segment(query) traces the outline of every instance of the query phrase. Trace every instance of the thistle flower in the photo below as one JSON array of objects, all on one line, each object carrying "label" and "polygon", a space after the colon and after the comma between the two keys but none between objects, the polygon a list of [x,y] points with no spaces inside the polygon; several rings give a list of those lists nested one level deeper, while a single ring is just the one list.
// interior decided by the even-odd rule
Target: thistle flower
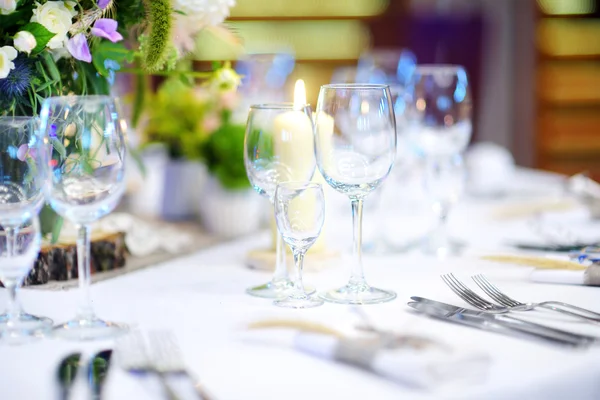
[{"label": "thistle flower", "polygon": [[3,94],[5,98],[10,99],[20,96],[25,95],[29,86],[33,74],[31,64],[25,55],[19,55],[13,62],[15,67],[5,79],[0,79],[0,94]]}]

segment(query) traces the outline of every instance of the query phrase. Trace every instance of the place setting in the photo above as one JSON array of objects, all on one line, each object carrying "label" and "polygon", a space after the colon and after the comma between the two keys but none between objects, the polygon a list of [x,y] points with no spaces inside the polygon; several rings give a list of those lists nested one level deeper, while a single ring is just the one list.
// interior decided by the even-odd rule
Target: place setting
[{"label": "place setting", "polygon": [[[2,399],[275,399],[335,398],[360,399],[599,398],[600,312],[600,187],[593,136],[572,146],[565,132],[594,131],[593,98],[572,117],[564,87],[547,92],[549,70],[522,72],[528,64],[516,57],[532,53],[541,65],[549,59],[568,62],[570,56],[551,52],[539,20],[580,13],[556,2],[532,1],[539,15],[525,28],[513,20],[510,30],[539,32],[528,51],[506,41],[498,15],[511,15],[501,4],[467,7],[452,0],[445,5],[373,4],[360,0],[339,7],[243,0],[99,1],[0,1],[0,303],[0,378]],[[499,61],[510,50],[518,67]],[[477,25],[488,27],[488,19],[499,23],[493,35]],[[467,24],[459,16],[472,15],[477,23]],[[382,34],[396,47],[382,48]],[[564,128],[581,117],[580,126]]]}]

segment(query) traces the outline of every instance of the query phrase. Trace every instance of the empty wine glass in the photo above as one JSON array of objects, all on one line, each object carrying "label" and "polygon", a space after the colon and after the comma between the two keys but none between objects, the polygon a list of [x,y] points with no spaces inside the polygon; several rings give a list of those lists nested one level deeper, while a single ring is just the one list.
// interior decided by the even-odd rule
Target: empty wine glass
[{"label": "empty wine glass", "polygon": [[393,165],[396,153],[396,141],[395,122],[391,94],[387,85],[355,84],[333,84],[321,86],[317,107],[315,124],[317,165],[326,182],[339,192],[348,196],[351,200],[353,219],[354,261],[349,282],[344,287],[321,294],[322,298],[328,301],[347,304],[369,304],[389,301],[397,297],[394,292],[375,288],[368,285],[364,277],[361,257],[362,247],[362,215],[364,199],[381,184],[388,175]]},{"label": "empty wine glass", "polygon": [[[251,105],[246,128],[244,159],[248,177],[253,188],[273,204],[277,184],[287,181],[307,181],[311,179],[316,167],[314,153],[314,142],[312,116],[310,106],[306,105],[298,106],[290,103]],[[289,277],[286,266],[285,246],[281,236],[277,234],[276,255],[276,267],[272,280],[268,283],[247,289],[247,293],[254,296],[270,298],[284,297],[286,291],[293,287],[293,283]]]},{"label": "empty wine glass", "polygon": [[[8,264],[12,264],[22,262],[9,259],[13,256],[18,259],[19,251],[18,242],[20,226],[36,217],[44,203],[44,186],[46,182],[44,143],[39,131],[39,119],[31,117],[10,117],[0,117],[0,225],[2,229],[1,235],[4,242],[3,256]],[[5,323],[8,319],[12,320],[11,324],[18,325],[26,324],[28,328],[24,332],[37,326],[41,329],[45,329],[53,322],[49,319],[44,317],[38,317],[19,311],[19,305],[13,299],[13,306],[9,308],[9,312],[0,316],[0,323]],[[16,280],[11,278],[4,282],[12,297],[25,275]],[[26,264],[27,268],[31,268],[32,261]]]},{"label": "empty wine glass", "polygon": [[52,208],[60,215],[75,224],[78,230],[77,253],[79,284],[82,297],[80,308],[74,319],[55,327],[55,334],[65,338],[79,340],[113,337],[126,331],[125,325],[104,321],[95,316],[91,302],[90,293],[90,224],[111,212],[117,205],[125,189],[125,160],[126,148],[123,134],[119,125],[119,115],[115,99],[108,96],[66,96],[46,99],[43,104],[41,114],[41,129],[46,135],[49,158],[47,199]]},{"label": "empty wine glass", "polygon": [[33,316],[22,311],[17,297],[18,289],[29,272],[38,256],[41,244],[41,232],[37,214],[18,226],[13,237],[9,237],[5,229],[0,232],[0,279],[8,291],[9,297],[7,312],[0,317],[0,341],[12,344],[21,343],[41,337],[51,329],[53,322],[50,318]]},{"label": "empty wine glass", "polygon": [[438,219],[436,228],[425,238],[423,250],[428,254],[432,254],[442,257],[458,253],[464,247],[464,243],[449,237],[447,231],[447,219],[453,205],[458,202],[465,188],[466,178],[466,168],[462,154],[456,154],[450,157],[436,158],[428,162],[428,166],[425,171],[425,185],[426,191],[433,202],[432,207]]},{"label": "empty wine glass", "polygon": [[302,273],[304,258],[307,251],[315,242],[319,236],[324,222],[325,203],[323,190],[321,184],[308,182],[285,182],[278,185],[275,194],[275,215],[278,230],[292,251],[294,258],[296,270],[296,278],[293,289],[289,290],[287,299],[275,300],[274,305],[291,308],[309,308],[323,305],[322,299],[312,297],[305,292],[302,279]]},{"label": "empty wine glass", "polygon": [[[445,232],[445,222],[451,207],[456,201],[459,193],[463,190],[465,170],[462,159],[462,154],[470,141],[472,128],[471,117],[472,108],[467,75],[464,67],[447,65],[422,65],[417,67],[408,88],[410,100],[406,106],[406,128],[410,142],[425,156],[425,174],[426,184],[433,198],[434,210],[440,221],[436,229],[425,241],[425,252],[444,256],[455,253],[463,247],[462,243],[449,239]],[[449,201],[439,199],[454,199]]]}]

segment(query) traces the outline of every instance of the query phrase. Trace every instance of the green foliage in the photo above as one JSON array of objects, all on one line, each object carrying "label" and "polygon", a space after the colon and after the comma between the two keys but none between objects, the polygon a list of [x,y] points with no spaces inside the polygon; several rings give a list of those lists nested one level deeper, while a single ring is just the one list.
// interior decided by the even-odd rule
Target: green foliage
[{"label": "green foliage", "polygon": [[170,0],[148,0],[146,3],[148,9],[149,27],[148,38],[146,42],[142,42],[140,48],[143,54],[144,68],[149,72],[154,72],[162,69],[170,55],[170,41],[172,26],[172,19],[171,14],[172,8]]},{"label": "green foliage", "polygon": [[44,50],[47,44],[55,35],[55,34],[51,32],[42,25],[38,23],[34,22],[30,22],[19,30],[29,32],[35,37],[36,41],[36,47],[32,50],[31,54],[34,55],[39,53]]},{"label": "green foliage", "polygon": [[104,77],[109,77],[109,71],[104,63],[108,60],[111,60],[121,64],[125,62],[131,63],[133,61],[134,53],[133,51],[127,49],[122,42],[115,43],[108,41],[101,41],[93,48],[92,55],[92,62],[98,73]]},{"label": "green foliage", "polygon": [[211,135],[205,146],[204,152],[206,159],[206,164],[209,170],[220,182],[225,188],[232,189],[244,189],[249,187],[249,183],[246,172],[243,158],[245,127],[241,125],[235,125],[227,122]]}]

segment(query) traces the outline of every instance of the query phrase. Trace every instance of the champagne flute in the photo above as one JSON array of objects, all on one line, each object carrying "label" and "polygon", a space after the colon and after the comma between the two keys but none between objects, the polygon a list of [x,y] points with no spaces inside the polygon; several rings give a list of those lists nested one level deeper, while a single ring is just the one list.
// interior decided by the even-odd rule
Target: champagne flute
[{"label": "champagne flute", "polygon": [[374,304],[392,300],[397,296],[394,292],[369,286],[364,278],[362,262],[362,216],[364,199],[372,192],[377,189],[389,174],[395,160],[397,139],[391,93],[387,85],[363,84],[330,84],[321,87],[316,112],[316,156],[319,169],[328,184],[351,200],[353,220],[353,246],[354,260],[348,285],[320,294],[325,301],[346,304]]},{"label": "champagne flute", "polygon": [[433,202],[433,209],[438,218],[438,225],[425,240],[423,249],[425,253],[437,255],[442,257],[458,253],[465,245],[448,237],[446,230],[446,222],[451,208],[457,201],[463,189],[466,173],[462,154],[470,141],[472,129],[471,116],[472,108],[467,73],[463,67],[448,65],[421,65],[416,68],[408,88],[410,100],[407,104],[405,113],[408,136],[412,144],[422,152],[425,158],[425,184]]},{"label": "champagne flute", "polygon": [[324,222],[325,212],[325,202],[323,190],[321,184],[308,182],[285,182],[278,185],[275,194],[275,215],[278,230],[292,251],[296,268],[296,278],[293,289],[289,293],[286,299],[276,300],[274,304],[281,307],[296,308],[309,308],[323,305],[323,300],[311,297],[304,289],[302,277],[302,272],[305,254],[318,238]]},{"label": "champagne flute", "polygon": [[79,310],[74,319],[55,327],[54,334],[68,339],[79,340],[89,340],[113,337],[126,331],[126,325],[105,321],[96,316],[92,306],[90,294],[90,250],[91,224],[112,211],[117,205],[125,189],[125,157],[126,149],[124,137],[119,124],[119,114],[115,98],[108,96],[66,96],[46,99],[43,104],[41,114],[41,129],[46,135],[49,158],[47,198],[52,208],[60,215],[74,224],[78,228],[77,250],[78,272],[80,291],[82,298]]},{"label": "champagne flute", "polygon": [[[244,146],[244,158],[247,175],[254,189],[274,205],[275,191],[278,184],[287,181],[307,181],[311,179],[315,171],[314,144],[312,114],[309,105],[295,105],[291,103],[279,103],[276,104],[251,105],[247,123]],[[293,282],[289,277],[286,265],[285,244],[278,233],[276,247],[276,266],[273,277],[270,282],[246,289],[248,294],[259,297],[274,298],[285,296],[287,291],[293,288]]]}]

